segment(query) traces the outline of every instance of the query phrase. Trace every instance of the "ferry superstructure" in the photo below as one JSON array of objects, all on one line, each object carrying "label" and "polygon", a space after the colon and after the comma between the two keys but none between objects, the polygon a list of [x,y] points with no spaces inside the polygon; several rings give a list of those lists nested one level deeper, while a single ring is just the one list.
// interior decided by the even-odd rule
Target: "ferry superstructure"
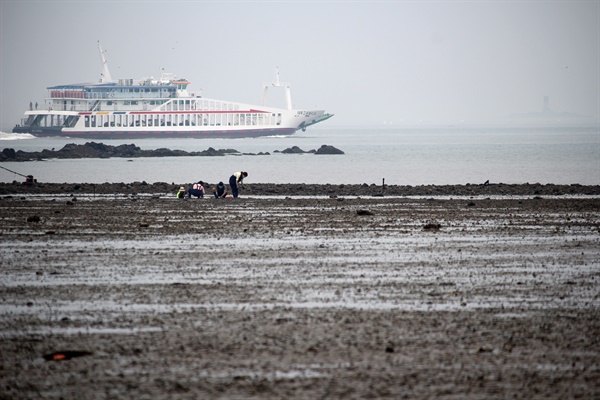
[{"label": "ferry superstructure", "polygon": [[[112,80],[104,53],[98,42],[103,68],[99,83],[70,84],[48,87],[48,95],[42,107],[31,104],[22,122],[12,130],[17,133],[28,133],[38,136],[60,136],[101,139],[211,137],[237,138],[273,135],[288,135],[333,117],[323,110],[300,110],[292,108],[290,85],[279,81],[279,74],[277,70],[274,82],[263,86],[263,106],[207,98],[188,91],[189,80],[178,78],[161,70],[161,77],[155,80],[151,78],[138,81],[131,79]],[[286,108],[277,108],[264,105],[270,87],[284,87],[286,98]]]}]

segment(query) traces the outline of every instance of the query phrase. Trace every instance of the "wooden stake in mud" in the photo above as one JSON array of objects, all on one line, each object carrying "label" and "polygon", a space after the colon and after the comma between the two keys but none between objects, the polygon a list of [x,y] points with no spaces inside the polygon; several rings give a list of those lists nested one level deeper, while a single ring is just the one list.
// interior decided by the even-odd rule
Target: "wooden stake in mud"
[{"label": "wooden stake in mud", "polygon": [[382,190],[381,194],[382,196],[384,195],[385,185],[385,178],[383,178],[382,181]]}]

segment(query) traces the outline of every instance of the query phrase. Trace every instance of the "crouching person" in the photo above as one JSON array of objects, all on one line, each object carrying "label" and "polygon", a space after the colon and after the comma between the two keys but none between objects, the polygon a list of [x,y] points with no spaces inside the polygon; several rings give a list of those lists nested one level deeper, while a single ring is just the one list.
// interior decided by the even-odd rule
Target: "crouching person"
[{"label": "crouching person", "polygon": [[224,198],[227,196],[227,192],[225,184],[221,181],[213,189],[213,193],[216,199],[217,198]]},{"label": "crouching person", "polygon": [[188,197],[191,198],[194,196],[198,198],[200,198],[204,197],[205,191],[202,180],[198,182],[193,184],[193,185],[188,191]]}]

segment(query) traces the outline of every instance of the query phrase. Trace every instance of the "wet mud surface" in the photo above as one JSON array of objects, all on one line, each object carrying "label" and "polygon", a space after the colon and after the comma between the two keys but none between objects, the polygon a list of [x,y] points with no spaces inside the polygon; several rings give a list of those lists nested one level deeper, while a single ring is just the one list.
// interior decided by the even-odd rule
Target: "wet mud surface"
[{"label": "wet mud surface", "polygon": [[148,196],[30,193],[0,196],[0,355],[0,398],[173,399],[222,398],[439,398],[443,399],[538,398],[599,398],[600,388],[600,198],[487,197],[445,198],[338,197],[311,198],[277,197],[178,200],[160,193]]}]

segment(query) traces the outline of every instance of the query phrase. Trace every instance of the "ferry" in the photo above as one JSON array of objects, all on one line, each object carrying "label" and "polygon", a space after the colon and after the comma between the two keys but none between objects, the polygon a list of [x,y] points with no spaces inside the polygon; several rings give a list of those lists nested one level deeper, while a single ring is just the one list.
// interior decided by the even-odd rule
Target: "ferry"
[{"label": "ferry", "polygon": [[[27,133],[37,136],[55,136],[103,139],[156,138],[206,138],[210,137],[237,138],[292,134],[299,130],[305,131],[308,127],[326,120],[334,116],[322,110],[292,109],[290,84],[280,82],[277,69],[274,81],[263,86],[263,105],[256,105],[206,98],[188,90],[189,80],[177,79],[175,75],[165,72],[163,68],[159,79],[150,78],[137,81],[130,79],[112,80],[104,52],[98,41],[98,46],[103,66],[99,83],[70,84],[48,87],[48,95],[42,107],[31,103],[20,125],[14,126],[13,133]],[[287,108],[269,107],[265,105],[269,88],[284,88]]]}]

